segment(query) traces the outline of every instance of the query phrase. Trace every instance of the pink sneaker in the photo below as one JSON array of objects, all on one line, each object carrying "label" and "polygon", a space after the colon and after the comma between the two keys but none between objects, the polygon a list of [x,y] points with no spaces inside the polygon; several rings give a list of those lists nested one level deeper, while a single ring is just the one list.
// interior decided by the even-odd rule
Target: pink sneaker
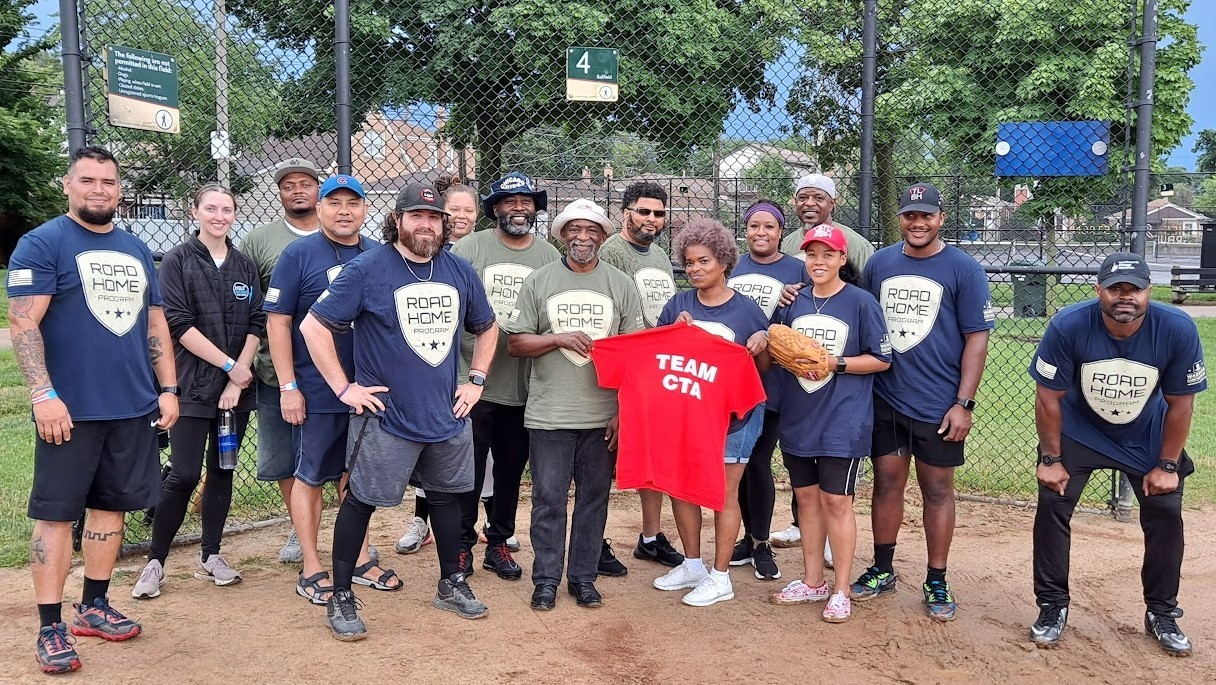
[{"label": "pink sneaker", "polygon": [[851,616],[851,601],[849,597],[845,596],[843,592],[837,592],[830,597],[823,611],[823,618],[826,622],[833,623],[842,623],[848,620]]},{"label": "pink sneaker", "polygon": [[770,595],[771,603],[782,605],[789,605],[826,600],[830,594],[830,587],[826,581],[817,587],[813,588],[804,583],[801,579],[795,579],[777,593]]}]

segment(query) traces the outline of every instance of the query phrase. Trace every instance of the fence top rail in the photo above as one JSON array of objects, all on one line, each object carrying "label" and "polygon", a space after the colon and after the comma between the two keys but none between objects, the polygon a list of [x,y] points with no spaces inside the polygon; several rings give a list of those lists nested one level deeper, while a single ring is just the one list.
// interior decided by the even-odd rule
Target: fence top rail
[{"label": "fence top rail", "polygon": [[984,269],[987,274],[1031,274],[1054,275],[1072,275],[1079,276],[1083,275],[1096,276],[1099,272],[1098,267],[1059,266],[1039,265],[985,265]]}]

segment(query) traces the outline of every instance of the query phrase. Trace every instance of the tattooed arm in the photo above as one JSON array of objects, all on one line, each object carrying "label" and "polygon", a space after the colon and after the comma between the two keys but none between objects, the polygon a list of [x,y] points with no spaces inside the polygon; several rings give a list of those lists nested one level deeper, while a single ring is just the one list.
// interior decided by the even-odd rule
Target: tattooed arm
[{"label": "tattooed arm", "polygon": [[[171,341],[168,324],[162,307],[152,305],[148,312],[148,342],[150,358],[160,387],[177,385],[177,379],[174,356],[170,347]],[[160,418],[157,425],[163,430],[168,430],[177,420],[179,412],[177,396],[170,393],[159,393]]]},{"label": "tattooed arm", "polygon": [[[51,301],[51,295],[10,296],[8,317],[12,342],[17,362],[31,395],[36,393],[40,395],[51,388],[51,382],[46,365],[44,343],[39,327]],[[61,399],[55,398],[33,404],[34,418],[39,437],[45,441],[60,444],[70,439],[73,424],[68,409]]]}]

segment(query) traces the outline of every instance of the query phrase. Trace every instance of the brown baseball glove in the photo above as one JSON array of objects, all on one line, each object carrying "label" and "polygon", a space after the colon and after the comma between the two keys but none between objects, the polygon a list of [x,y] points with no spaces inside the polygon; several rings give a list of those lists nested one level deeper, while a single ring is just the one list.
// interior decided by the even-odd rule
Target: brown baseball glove
[{"label": "brown baseball glove", "polygon": [[768,350],[774,362],[800,377],[819,380],[827,377],[832,371],[828,363],[829,352],[819,341],[799,333],[787,326],[780,324],[773,324],[768,328],[769,340]]}]

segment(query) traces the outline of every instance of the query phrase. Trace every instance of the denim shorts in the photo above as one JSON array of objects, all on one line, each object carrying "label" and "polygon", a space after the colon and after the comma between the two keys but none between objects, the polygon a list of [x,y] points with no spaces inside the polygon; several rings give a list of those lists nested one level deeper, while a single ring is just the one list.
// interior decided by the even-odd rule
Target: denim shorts
[{"label": "denim shorts", "polygon": [[763,428],[765,412],[765,406],[762,402],[751,413],[748,419],[741,427],[727,435],[725,454],[725,464],[747,464],[756,443]]}]

